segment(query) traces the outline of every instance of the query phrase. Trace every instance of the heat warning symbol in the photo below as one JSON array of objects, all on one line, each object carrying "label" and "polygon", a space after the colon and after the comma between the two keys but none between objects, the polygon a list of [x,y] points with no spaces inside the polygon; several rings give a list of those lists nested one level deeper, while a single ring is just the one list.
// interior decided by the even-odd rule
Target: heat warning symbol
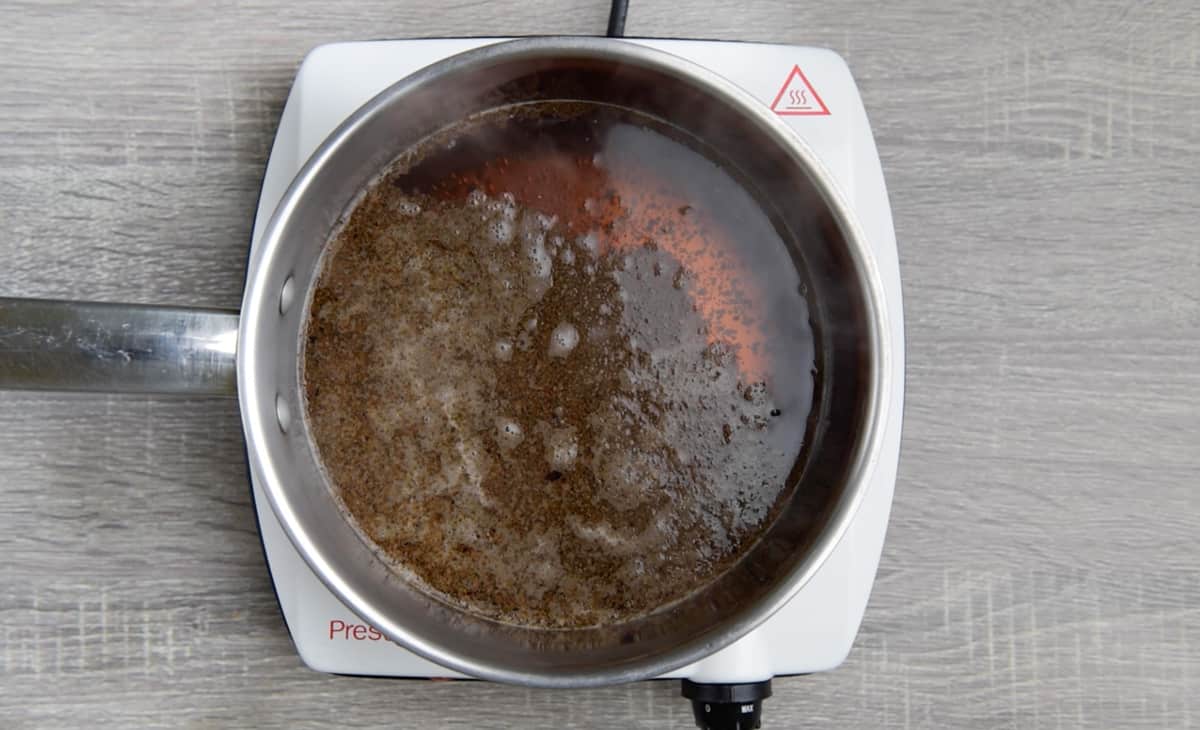
[{"label": "heat warning symbol", "polygon": [[776,114],[784,116],[801,115],[831,115],[829,110],[798,65],[791,70],[770,107]]}]

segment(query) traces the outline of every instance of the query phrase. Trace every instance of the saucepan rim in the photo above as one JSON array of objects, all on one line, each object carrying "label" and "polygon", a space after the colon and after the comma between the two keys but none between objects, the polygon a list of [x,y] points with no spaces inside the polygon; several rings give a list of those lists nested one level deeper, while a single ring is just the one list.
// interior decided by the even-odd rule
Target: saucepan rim
[{"label": "saucepan rim", "polygon": [[[262,263],[247,279],[240,325],[237,370],[239,399],[248,450],[259,468],[261,486],[286,534],[315,575],[349,608],[388,637],[433,662],[474,677],[535,686],[590,686],[655,677],[692,663],[728,645],[762,623],[795,596],[815,574],[842,538],[862,502],[881,451],[891,388],[891,343],[885,332],[888,319],[882,279],[876,260],[852,211],[814,151],[754,97],[717,74],[667,52],[616,39],[547,37],[502,41],[441,60],[396,83],[367,102],[328,136],[305,164],[277,206],[261,238]],[[297,516],[290,491],[266,446],[269,432],[279,427],[274,418],[276,389],[259,371],[260,349],[272,313],[278,314],[279,285],[270,279],[268,262],[288,255],[283,234],[289,219],[314,195],[314,178],[338,156],[340,148],[373,116],[401,101],[411,90],[465,69],[522,58],[585,59],[633,64],[669,74],[697,85],[741,114],[772,141],[807,175],[841,234],[861,288],[865,307],[863,340],[868,354],[860,431],[845,485],[822,530],[788,576],[754,605],[711,631],[628,665],[591,671],[543,672],[465,656],[406,628],[403,618],[363,597],[333,568],[323,546]]]}]

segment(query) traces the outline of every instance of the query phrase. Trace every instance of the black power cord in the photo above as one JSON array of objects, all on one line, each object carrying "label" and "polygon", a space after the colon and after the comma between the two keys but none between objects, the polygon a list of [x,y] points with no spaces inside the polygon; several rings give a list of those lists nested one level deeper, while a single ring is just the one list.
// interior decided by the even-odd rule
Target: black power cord
[{"label": "black power cord", "polygon": [[607,36],[614,38],[623,37],[628,7],[628,0],[612,0],[607,30]]}]

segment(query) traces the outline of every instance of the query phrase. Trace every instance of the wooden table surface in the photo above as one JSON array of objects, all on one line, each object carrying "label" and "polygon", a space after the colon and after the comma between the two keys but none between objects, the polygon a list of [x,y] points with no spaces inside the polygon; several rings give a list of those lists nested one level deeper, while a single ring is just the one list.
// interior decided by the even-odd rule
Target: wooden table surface
[{"label": "wooden table surface", "polygon": [[[888,540],[866,620],[848,662],[832,674],[780,680],[766,710],[767,727],[1188,727],[1200,718],[1200,54],[1200,6],[1193,2],[817,2],[632,0],[628,34],[772,41],[830,46],[849,60],[873,121],[893,202],[905,286],[909,363],[902,463]],[[321,676],[301,666],[276,608],[256,534],[234,401],[0,393],[0,727],[197,726],[305,727],[331,725],[474,728],[687,728],[691,716],[673,681],[588,691],[538,691],[479,683],[394,682]],[[411,1],[28,2],[0,6],[0,294],[237,307],[257,188],[292,75],[304,51],[322,42],[379,37],[600,32],[608,11],[600,0],[455,1],[432,13]]]}]

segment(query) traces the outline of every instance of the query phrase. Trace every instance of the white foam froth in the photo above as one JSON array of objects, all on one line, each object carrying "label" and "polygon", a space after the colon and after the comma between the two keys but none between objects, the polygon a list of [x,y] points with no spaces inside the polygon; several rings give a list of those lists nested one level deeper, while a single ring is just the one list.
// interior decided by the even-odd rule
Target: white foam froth
[{"label": "white foam froth", "polygon": [[504,362],[511,360],[514,348],[511,340],[507,339],[500,339],[495,343],[494,350],[494,354],[497,360]]},{"label": "white foam froth", "polygon": [[545,234],[541,232],[526,235],[526,254],[530,262],[530,276],[536,280],[546,280],[552,276],[553,266],[553,260],[546,250],[545,245]]},{"label": "white foam froth", "polygon": [[578,456],[578,440],[576,430],[570,427],[547,430],[544,442],[546,459],[550,469],[558,471],[566,471],[574,467]]},{"label": "white foam froth", "polygon": [[556,327],[551,334],[548,352],[551,357],[560,358],[565,358],[577,347],[580,337],[577,328],[569,322],[563,322]]},{"label": "white foam froth", "polygon": [[521,443],[524,438],[524,431],[518,422],[514,419],[502,416],[495,419],[495,435],[497,443],[501,450],[505,452],[510,451]]},{"label": "white foam froth", "polygon": [[495,218],[488,226],[487,229],[489,237],[494,243],[501,245],[508,244],[513,240],[515,229],[511,220],[503,217]]},{"label": "white foam froth", "polygon": [[599,252],[599,246],[600,240],[598,235],[594,230],[576,238],[577,245],[586,253],[593,258],[597,256]]}]

